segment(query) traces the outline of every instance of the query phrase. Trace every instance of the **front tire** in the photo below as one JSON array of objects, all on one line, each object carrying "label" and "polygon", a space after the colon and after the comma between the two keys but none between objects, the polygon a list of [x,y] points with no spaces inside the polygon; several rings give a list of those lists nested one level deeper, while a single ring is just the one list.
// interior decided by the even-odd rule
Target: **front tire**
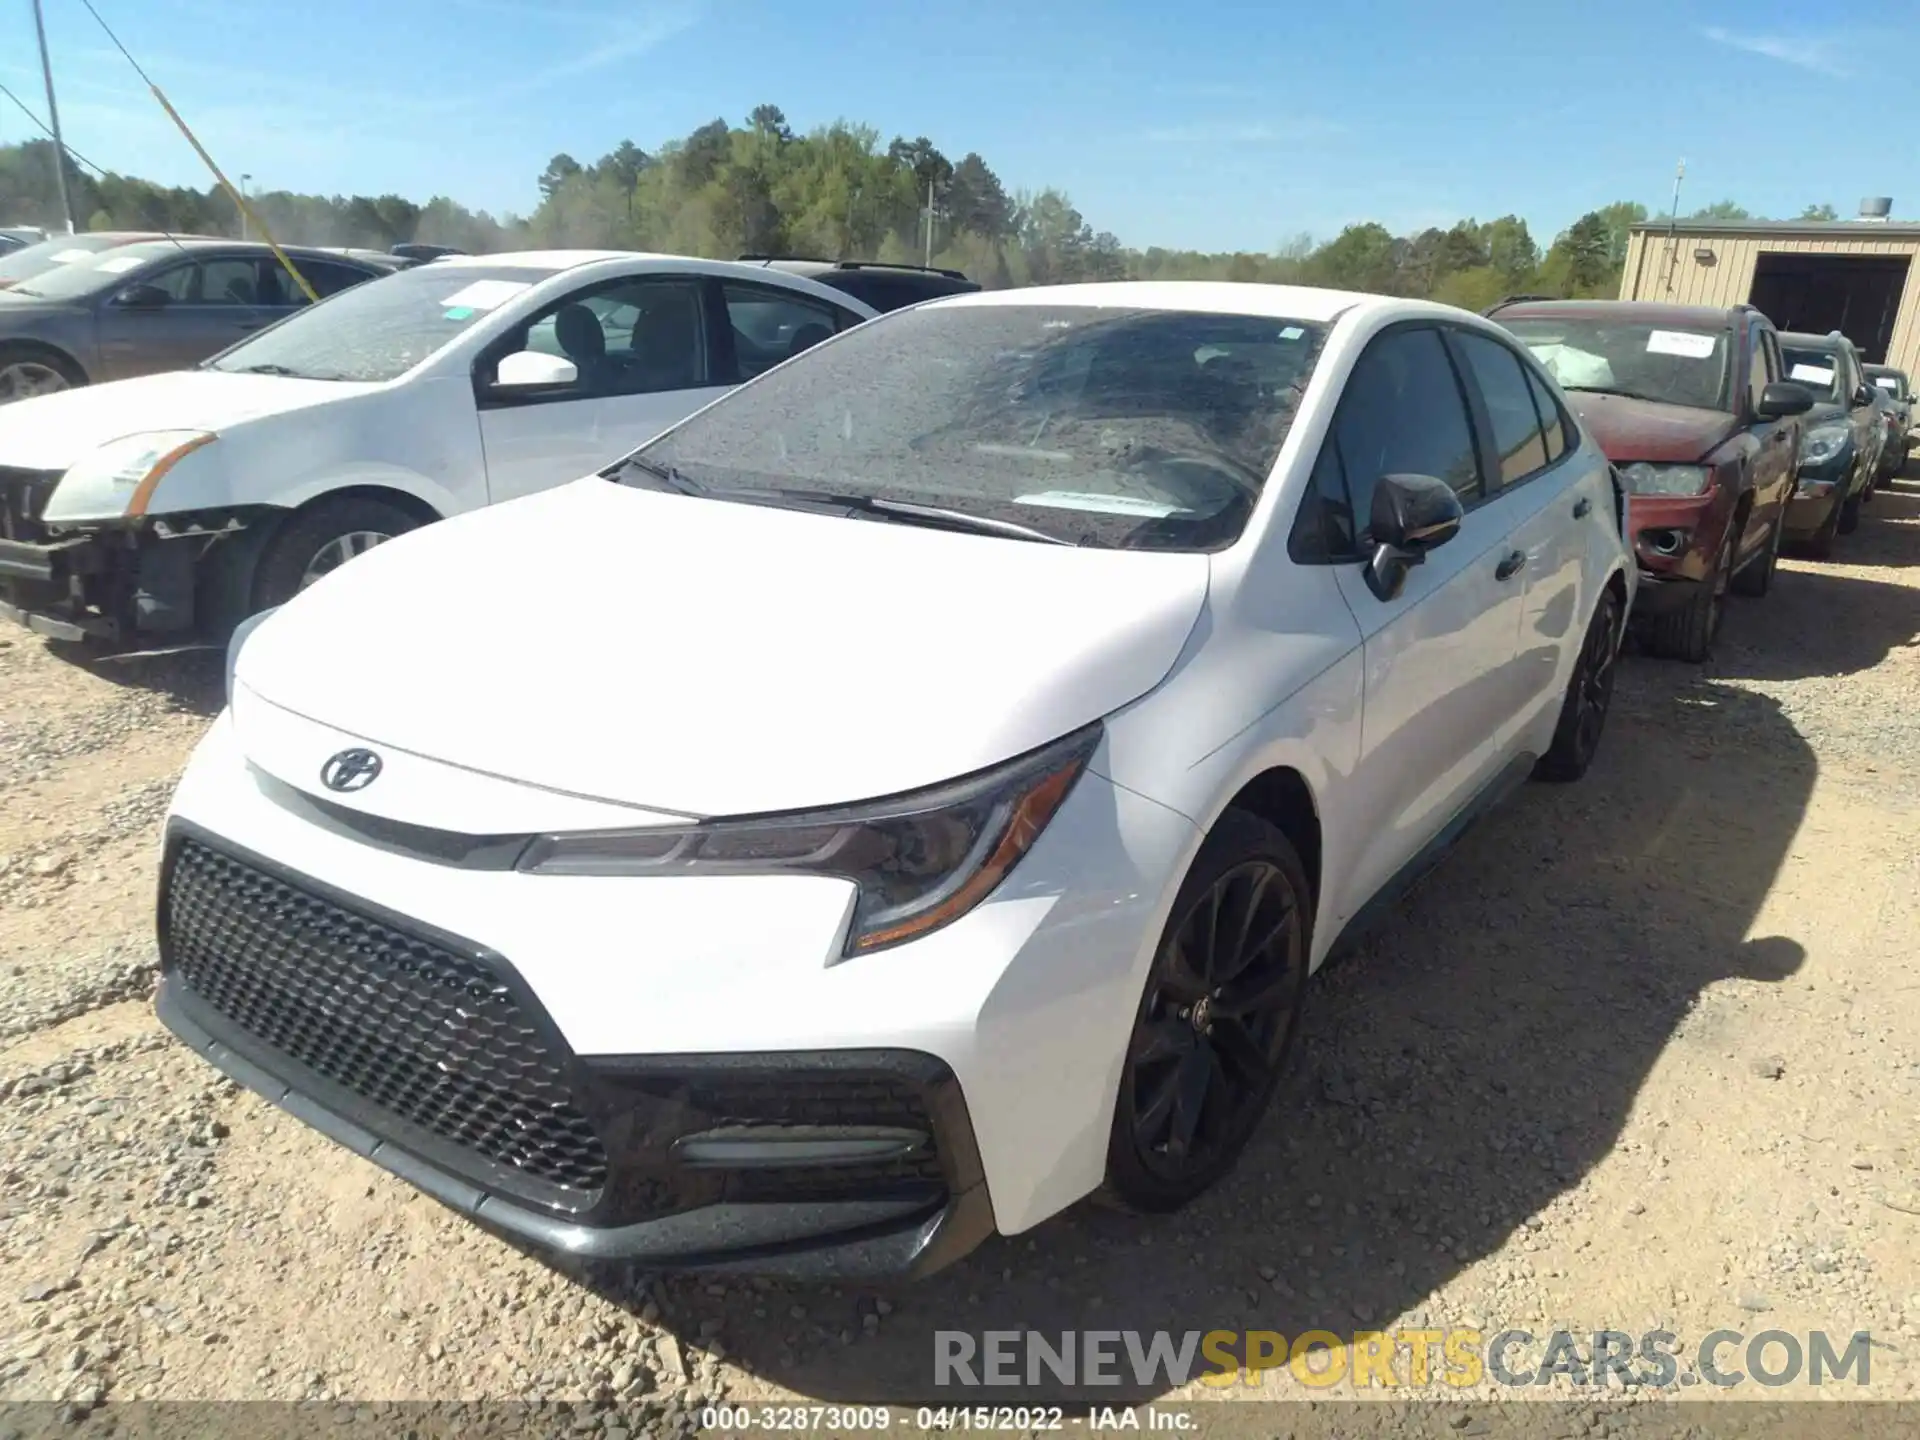
[{"label": "front tire", "polygon": [[1135,1213],[1163,1213],[1180,1208],[1217,1182],[1236,1163],[1269,1106],[1297,1027],[1310,953],[1313,914],[1310,886],[1295,847],[1278,828],[1247,812],[1229,809],[1206,839],[1180,888],[1153,963],[1128,1044],[1111,1131],[1103,1199]]},{"label": "front tire", "polygon": [[1610,706],[1619,650],[1622,602],[1609,585],[1597,605],[1570,680],[1555,735],[1547,753],[1535,764],[1534,777],[1557,784],[1580,780],[1592,764]]},{"label": "front tire", "polygon": [[83,386],[87,383],[85,374],[71,361],[56,352],[31,345],[0,345],[0,405]]},{"label": "front tire", "polygon": [[1781,547],[1784,518],[1784,513],[1772,524],[1765,550],[1732,576],[1730,589],[1745,597],[1757,598],[1765,596],[1771,589]]},{"label": "front tire", "polygon": [[1847,498],[1837,510],[1837,534],[1848,535],[1857,531],[1864,496],[1857,494]]},{"label": "front tire", "polygon": [[1652,618],[1647,624],[1648,650],[1655,655],[1696,663],[1704,662],[1708,657],[1724,616],[1725,601],[1732,577],[1730,572],[1735,553],[1736,525],[1729,521],[1727,533],[1708,575],[1701,580],[1686,604],[1670,613]]},{"label": "front tire", "polygon": [[287,519],[262,556],[253,584],[255,611],[283,604],[300,591],[364,551],[419,525],[417,517],[386,501],[363,496],[347,496],[321,501]]}]

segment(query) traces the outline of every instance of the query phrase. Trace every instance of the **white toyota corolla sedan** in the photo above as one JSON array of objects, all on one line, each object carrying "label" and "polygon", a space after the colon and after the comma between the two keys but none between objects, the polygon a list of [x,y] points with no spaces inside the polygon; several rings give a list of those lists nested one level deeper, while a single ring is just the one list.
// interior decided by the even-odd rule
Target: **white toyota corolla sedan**
[{"label": "white toyota corolla sedan", "polygon": [[399,537],[249,624],[232,648],[229,701],[179,785],[167,828],[160,914],[163,1019],[217,1065],[317,1128],[501,1232],[575,1256],[827,1276],[928,1272],[995,1232],[1019,1233],[1096,1190],[1145,1212],[1181,1206],[1232,1166],[1268,1107],[1312,970],[1520,778],[1577,779],[1600,739],[1634,575],[1610,467],[1533,360],[1489,321],[1434,304],[1305,289],[1155,282],[975,294],[924,304],[845,331],[687,418],[604,474]]}]

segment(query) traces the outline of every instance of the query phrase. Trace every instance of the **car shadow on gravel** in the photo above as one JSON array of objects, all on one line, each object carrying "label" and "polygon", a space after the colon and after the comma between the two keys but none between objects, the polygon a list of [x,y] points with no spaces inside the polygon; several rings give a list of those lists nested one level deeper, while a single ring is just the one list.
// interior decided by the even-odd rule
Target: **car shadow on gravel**
[{"label": "car shadow on gravel", "polygon": [[[926,1282],[869,1290],[675,1279],[652,1282],[647,1292],[688,1350],[720,1344],[733,1364],[794,1392],[825,1401],[914,1405],[1046,1400],[1115,1403],[1145,1400],[1169,1388],[1160,1381],[1069,1393],[1038,1385],[991,1391],[935,1387],[935,1331],[1010,1329],[1156,1331],[1353,1331],[1384,1323],[1518,1322],[1490,1304],[1480,1315],[1438,1314],[1430,1297],[1484,1257],[1520,1245],[1543,1212],[1610,1154],[1648,1074],[1705,988],[1730,980],[1780,983],[1805,956],[1794,937],[1747,935],[1807,807],[1817,768],[1812,751],[1770,698],[1713,684],[1692,667],[1629,663],[1597,766],[1575,787],[1531,786],[1472,835],[1357,953],[1317,977],[1289,1077],[1242,1164],[1213,1191],[1176,1216],[1137,1219],[1084,1204],[1022,1236],[998,1238]],[[631,1308],[643,1303],[641,1290],[608,1281],[596,1289]],[[1630,1250],[1638,1220],[1626,1208],[1608,1220]]]},{"label": "car shadow on gravel", "polygon": [[151,692],[168,697],[178,708],[210,719],[225,705],[225,656],[220,650],[197,649],[161,654],[105,655],[83,645],[49,640],[45,642],[50,654],[107,683],[130,690]]}]

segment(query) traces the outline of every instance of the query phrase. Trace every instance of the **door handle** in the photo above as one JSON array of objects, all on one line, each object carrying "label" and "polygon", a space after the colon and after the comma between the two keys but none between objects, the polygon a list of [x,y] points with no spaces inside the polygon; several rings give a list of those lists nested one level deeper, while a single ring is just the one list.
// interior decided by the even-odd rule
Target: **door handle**
[{"label": "door handle", "polygon": [[1494,573],[1497,581],[1505,581],[1511,578],[1521,570],[1525,564],[1527,557],[1524,551],[1517,550],[1510,553],[1501,560]]},{"label": "door handle", "polygon": [[1590,513],[1592,508],[1590,499],[1583,497],[1574,505],[1572,513],[1575,519],[1585,518]]}]

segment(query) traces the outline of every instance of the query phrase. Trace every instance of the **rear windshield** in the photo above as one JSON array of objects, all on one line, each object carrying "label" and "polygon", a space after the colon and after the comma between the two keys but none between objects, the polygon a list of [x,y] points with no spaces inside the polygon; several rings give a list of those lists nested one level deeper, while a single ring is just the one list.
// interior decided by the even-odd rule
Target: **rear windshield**
[{"label": "rear windshield", "polygon": [[551,270],[522,267],[442,264],[408,268],[348,289],[305,309],[209,361],[209,368],[226,371],[267,373],[329,380],[379,382],[394,379],[415,367],[488,314],[554,274]]},{"label": "rear windshield", "polygon": [[1822,399],[1835,400],[1840,399],[1837,357],[1830,351],[1785,346],[1783,350],[1788,380],[1806,386]]},{"label": "rear windshield", "polygon": [[1621,321],[1600,317],[1528,318],[1501,320],[1567,391],[1607,393],[1697,408],[1732,411],[1731,332],[1727,328],[1704,329]]},{"label": "rear windshield", "polygon": [[88,260],[101,252],[120,247],[127,243],[123,237],[81,234],[59,237],[20,248],[0,256],[0,285],[16,284],[65,264]]},{"label": "rear windshield", "polygon": [[698,486],[759,492],[793,489],[914,502],[1020,524],[1073,543],[1112,548],[1217,549],[1237,539],[1268,477],[1318,359],[1326,329],[1306,321],[1244,315],[1029,304],[960,304],[901,311],[854,328],[742,387],[639,451],[653,466],[672,467]]},{"label": "rear windshield", "polygon": [[0,293],[29,299],[76,299],[129,283],[131,274],[160,259],[177,258],[184,248],[163,240],[119,245],[68,258]]}]

